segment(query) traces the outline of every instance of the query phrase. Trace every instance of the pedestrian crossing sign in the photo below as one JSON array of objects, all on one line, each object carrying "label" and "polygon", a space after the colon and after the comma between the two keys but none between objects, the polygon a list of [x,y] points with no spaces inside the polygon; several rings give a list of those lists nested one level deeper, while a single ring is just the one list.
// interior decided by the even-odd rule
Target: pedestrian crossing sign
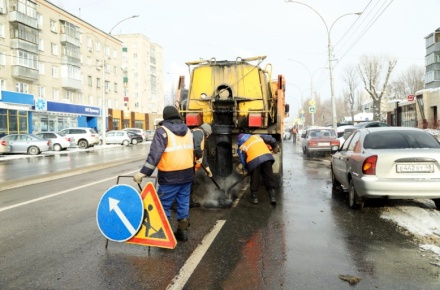
[{"label": "pedestrian crossing sign", "polygon": [[177,242],[173,233],[158,196],[154,186],[152,182],[148,182],[142,191],[141,196],[144,207],[144,215],[141,227],[135,236],[128,240],[127,243],[166,248],[174,249],[177,243]]}]

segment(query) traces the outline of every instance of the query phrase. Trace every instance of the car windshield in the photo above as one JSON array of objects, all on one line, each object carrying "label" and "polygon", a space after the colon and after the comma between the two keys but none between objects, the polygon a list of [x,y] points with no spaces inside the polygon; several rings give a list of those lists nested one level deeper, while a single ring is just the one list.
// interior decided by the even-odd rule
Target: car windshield
[{"label": "car windshield", "polygon": [[440,148],[440,143],[433,137],[428,133],[421,131],[382,131],[378,132],[373,132],[367,135],[366,136],[364,142],[364,149],[402,149],[425,148]]},{"label": "car windshield", "polygon": [[316,130],[311,130],[309,136],[311,138],[322,138],[331,137],[335,137],[335,134],[333,129],[317,129],[319,130],[314,129]]}]

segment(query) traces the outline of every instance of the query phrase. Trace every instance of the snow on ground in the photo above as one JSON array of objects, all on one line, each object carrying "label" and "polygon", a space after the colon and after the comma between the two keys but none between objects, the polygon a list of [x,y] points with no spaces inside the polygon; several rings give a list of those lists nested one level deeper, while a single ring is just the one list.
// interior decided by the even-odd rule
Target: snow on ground
[{"label": "snow on ground", "polygon": [[435,262],[430,262],[435,265],[440,266],[440,212],[435,207],[434,203],[430,200],[418,200],[416,201],[402,201],[401,204],[391,207],[387,207],[381,216],[382,218],[393,221],[399,226],[414,235],[416,239],[420,244],[420,249],[423,251],[429,251],[435,254],[434,258]]}]

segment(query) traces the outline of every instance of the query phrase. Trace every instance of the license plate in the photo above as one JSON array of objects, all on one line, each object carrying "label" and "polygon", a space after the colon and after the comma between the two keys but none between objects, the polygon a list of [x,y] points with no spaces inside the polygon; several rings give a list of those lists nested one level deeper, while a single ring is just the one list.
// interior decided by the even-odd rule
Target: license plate
[{"label": "license plate", "polygon": [[397,165],[396,169],[397,173],[433,173],[434,171],[434,165],[432,164],[397,164]]},{"label": "license plate", "polygon": [[330,146],[330,143],[328,142],[318,142],[318,146]]}]

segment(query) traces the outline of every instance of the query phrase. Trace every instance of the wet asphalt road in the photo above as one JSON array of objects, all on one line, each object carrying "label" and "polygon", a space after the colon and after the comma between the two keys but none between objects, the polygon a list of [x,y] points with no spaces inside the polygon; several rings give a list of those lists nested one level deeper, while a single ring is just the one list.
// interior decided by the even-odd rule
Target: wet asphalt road
[{"label": "wet asphalt road", "polygon": [[[35,183],[39,177],[35,172],[44,173],[47,160],[38,157],[6,165],[1,160],[0,169],[11,177],[26,176],[35,184],[20,186],[24,181],[17,181],[14,188],[0,191],[0,289],[166,289],[198,247],[203,239],[220,221],[224,223],[207,250],[196,264],[183,289],[438,289],[440,284],[440,271],[421,255],[412,237],[401,234],[395,225],[380,218],[381,205],[370,204],[363,212],[349,210],[341,194],[332,194],[328,158],[304,158],[299,146],[286,141],[283,147],[283,186],[278,191],[278,204],[273,208],[264,189],[260,188],[258,205],[248,203],[247,179],[233,190],[234,206],[227,209],[191,208],[190,241],[179,244],[172,250],[113,242],[105,249],[105,240],[96,225],[96,208],[103,193],[115,184],[116,176],[133,174],[143,163],[148,147],[141,146],[103,150],[98,153],[83,153],[69,155],[68,162],[60,156],[50,161],[54,168],[65,169],[76,164],[94,164],[93,168],[78,170],[72,176],[53,174],[42,183]],[[199,172],[195,198],[205,204],[212,204],[223,197],[210,180]],[[354,287],[339,278],[340,274],[361,279]],[[219,180],[220,187],[225,188],[234,181]],[[109,160],[113,162],[111,168],[98,164]],[[134,186],[130,179],[123,182]],[[171,226],[176,227],[174,215]],[[2,184],[9,184],[11,180],[4,180]],[[27,173],[20,175],[20,169]]]}]

